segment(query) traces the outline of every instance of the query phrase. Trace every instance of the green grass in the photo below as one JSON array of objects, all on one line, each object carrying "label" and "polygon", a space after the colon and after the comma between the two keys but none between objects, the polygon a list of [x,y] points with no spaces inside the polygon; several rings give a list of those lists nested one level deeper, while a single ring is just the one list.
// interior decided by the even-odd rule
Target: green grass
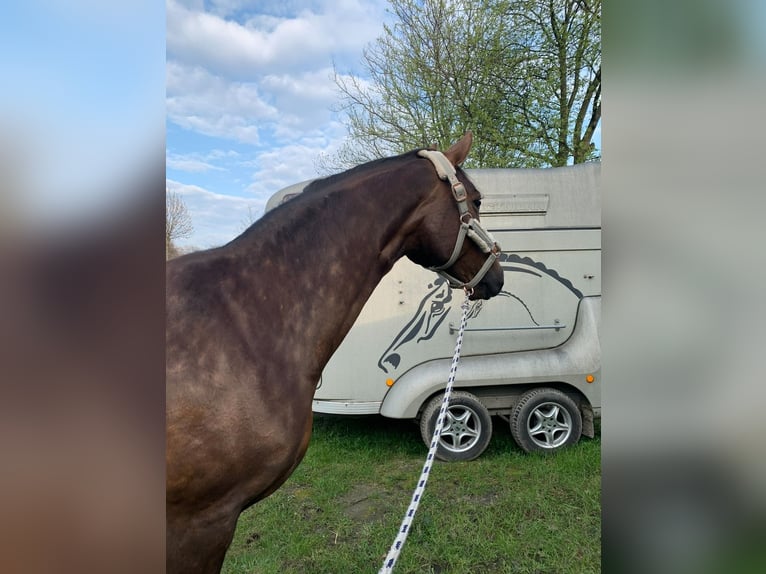
[{"label": "green grass", "polygon": [[[489,448],[479,459],[466,463],[436,463],[410,532],[395,569],[396,574],[419,573],[459,574],[502,573],[555,574],[600,572],[600,438],[588,439],[553,456],[524,454],[513,442],[506,423],[494,417],[495,432]],[[224,574],[330,574],[377,573],[408,506],[426,454],[418,429],[412,422],[373,417],[315,417],[313,439],[303,463],[279,491],[242,514],[224,566]]]}]

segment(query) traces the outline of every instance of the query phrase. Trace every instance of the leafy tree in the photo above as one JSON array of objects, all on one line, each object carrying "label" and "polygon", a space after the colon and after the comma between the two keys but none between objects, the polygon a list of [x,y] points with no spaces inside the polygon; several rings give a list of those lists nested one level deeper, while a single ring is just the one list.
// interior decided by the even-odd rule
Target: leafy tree
[{"label": "leafy tree", "polygon": [[566,165],[570,160],[574,163],[581,163],[593,158],[595,153],[592,138],[601,116],[601,64],[600,31],[601,0],[506,0],[502,10],[524,42],[519,48],[529,55],[525,64],[527,72],[506,83],[510,97],[508,101],[522,121],[521,128],[539,135],[532,152],[552,166]]},{"label": "leafy tree", "polygon": [[180,250],[175,243],[176,240],[189,237],[193,231],[193,226],[187,208],[180,195],[166,189],[166,259],[170,259],[181,254]]},{"label": "leafy tree", "polygon": [[586,161],[595,156],[592,138],[601,116],[600,39],[601,0],[390,0],[394,23],[385,25],[383,34],[364,51],[363,64],[368,79],[336,72],[335,79],[341,93],[341,108],[348,116],[349,139],[336,158],[320,159],[320,167],[347,167],[373,158],[433,144],[443,149],[470,128],[476,137],[467,167],[514,167],[557,166]]}]

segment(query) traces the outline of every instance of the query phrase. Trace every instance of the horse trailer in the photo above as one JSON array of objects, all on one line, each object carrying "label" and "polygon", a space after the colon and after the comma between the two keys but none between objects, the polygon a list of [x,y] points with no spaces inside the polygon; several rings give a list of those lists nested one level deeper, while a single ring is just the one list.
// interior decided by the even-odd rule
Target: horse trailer
[{"label": "horse trailer", "polygon": [[[523,451],[553,452],[594,434],[594,419],[601,415],[600,321],[601,299],[601,249],[600,162],[556,168],[536,169],[471,169],[465,171],[483,195],[480,221],[502,247],[500,258],[506,284],[500,294],[489,300],[471,301],[454,388],[436,455],[443,460],[470,460],[479,456],[490,443],[494,416],[509,424],[512,436]],[[315,413],[359,415],[370,414],[418,421],[425,445],[429,445],[450,369],[464,293],[451,289],[444,279],[402,257],[378,285],[347,336],[324,369],[312,402]],[[267,211],[299,193],[308,181],[278,191],[267,203]]]}]

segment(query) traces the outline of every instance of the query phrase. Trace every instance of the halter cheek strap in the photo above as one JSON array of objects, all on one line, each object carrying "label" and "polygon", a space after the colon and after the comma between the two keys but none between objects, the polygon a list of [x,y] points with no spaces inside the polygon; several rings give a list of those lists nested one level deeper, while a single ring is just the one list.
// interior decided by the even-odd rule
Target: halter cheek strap
[{"label": "halter cheek strap", "polygon": [[[457,178],[455,168],[442,152],[431,150],[420,150],[417,155],[429,159],[434,166],[440,178],[449,182],[455,200],[459,211],[460,227],[453,252],[447,262],[442,265],[429,268],[448,280],[452,287],[461,287],[471,289],[481,281],[499,256],[501,248],[495,240],[470,213],[467,206],[467,193],[464,186]],[[463,283],[445,271],[458,260],[466,237],[474,241],[481,250],[488,255],[483,266],[469,282]]]}]

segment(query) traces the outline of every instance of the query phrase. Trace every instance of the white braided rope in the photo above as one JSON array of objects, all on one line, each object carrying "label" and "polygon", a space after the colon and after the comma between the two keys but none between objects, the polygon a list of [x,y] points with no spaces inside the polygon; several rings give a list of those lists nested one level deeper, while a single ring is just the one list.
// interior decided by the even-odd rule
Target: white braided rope
[{"label": "white braided rope", "polygon": [[391,573],[405,542],[426,485],[438,446],[443,424],[450,398],[459,360],[464,330],[466,325],[469,307],[469,292],[466,290],[466,296],[461,306],[462,310],[462,315],[457,339],[447,384],[427,456],[419,479],[408,509],[403,519],[398,533],[386,557],[383,565],[378,574],[387,574]]}]

